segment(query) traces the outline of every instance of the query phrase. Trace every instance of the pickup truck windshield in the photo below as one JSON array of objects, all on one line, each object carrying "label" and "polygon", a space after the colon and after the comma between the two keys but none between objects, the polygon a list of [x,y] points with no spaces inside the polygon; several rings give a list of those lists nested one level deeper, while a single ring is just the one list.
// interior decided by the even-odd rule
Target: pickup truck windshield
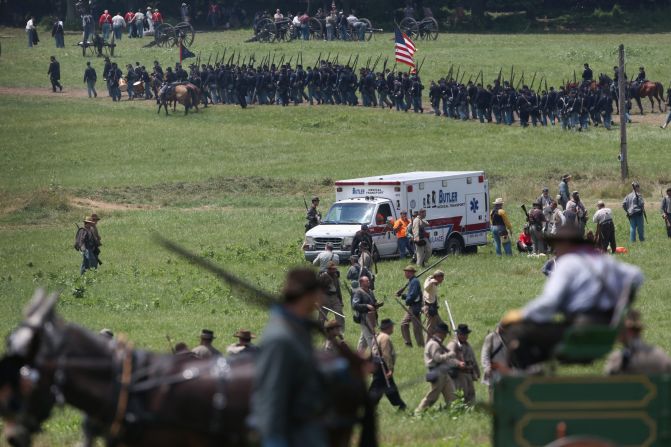
[{"label": "pickup truck windshield", "polygon": [[321,224],[367,224],[371,222],[375,208],[375,204],[365,203],[335,203],[330,209],[326,217]]}]

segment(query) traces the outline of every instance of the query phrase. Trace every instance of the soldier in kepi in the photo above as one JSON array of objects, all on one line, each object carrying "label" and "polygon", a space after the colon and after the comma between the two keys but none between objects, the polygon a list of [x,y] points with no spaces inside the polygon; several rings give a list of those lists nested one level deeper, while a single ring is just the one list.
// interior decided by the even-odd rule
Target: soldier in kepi
[{"label": "soldier in kepi", "polygon": [[312,318],[316,309],[322,306],[323,286],[316,273],[308,269],[295,269],[288,273],[282,292],[282,303],[273,309],[270,320],[265,330],[257,359],[251,402],[250,424],[260,435],[260,445],[291,447],[298,446],[327,447],[327,437],[323,427],[315,419],[324,409],[323,386],[314,356],[311,329],[314,324]]},{"label": "soldier in kepi", "polygon": [[623,345],[623,349],[613,352],[608,358],[605,367],[605,373],[609,375],[622,374],[668,374],[671,370],[671,359],[661,348],[647,344],[642,340],[641,335],[644,327],[641,320],[640,312],[630,309],[624,321],[624,326],[620,334],[620,340]]},{"label": "soldier in kepi", "polygon": [[467,324],[459,324],[457,328],[456,339],[449,342],[446,346],[451,357],[459,362],[457,367],[450,372],[455,385],[455,389],[463,392],[465,402],[470,405],[475,403],[475,392],[474,381],[480,380],[480,372],[474,352],[468,341],[468,337],[471,332]]},{"label": "soldier in kepi", "polygon": [[321,221],[321,214],[317,209],[319,205],[320,201],[319,197],[315,197],[312,198],[310,207],[307,210],[306,220],[307,220],[305,227],[306,232],[315,227],[319,225]]},{"label": "soldier in kepi", "polygon": [[[523,369],[551,358],[554,348],[562,339],[567,329],[573,326],[609,325],[621,317],[618,312],[632,302],[643,281],[643,275],[638,267],[620,262],[596,249],[592,241],[584,237],[582,230],[576,223],[564,225],[556,234],[545,237],[558,257],[552,274],[548,277],[543,292],[522,309],[511,310],[503,316],[502,325],[505,330],[503,337],[509,349],[511,365]],[[556,321],[556,315],[563,316],[563,321]]]},{"label": "soldier in kepi", "polygon": [[391,338],[394,331],[394,322],[390,319],[383,319],[380,324],[380,332],[376,337],[376,342],[372,349],[375,366],[373,377],[369,390],[371,398],[375,404],[379,403],[383,394],[387,397],[390,403],[402,411],[406,409],[406,405],[400,395],[397,387],[394,381],[394,371],[396,359],[396,353]]},{"label": "soldier in kepi", "polygon": [[430,390],[422,400],[415,411],[418,413],[423,411],[432,406],[438,399],[442,395],[448,407],[454,399],[454,384],[449,374],[449,369],[460,366],[455,359],[452,358],[447,350],[442,344],[444,340],[449,333],[449,329],[447,325],[441,322],[437,327],[434,335],[428,340],[424,350],[424,362],[427,369],[426,381],[431,384]]}]

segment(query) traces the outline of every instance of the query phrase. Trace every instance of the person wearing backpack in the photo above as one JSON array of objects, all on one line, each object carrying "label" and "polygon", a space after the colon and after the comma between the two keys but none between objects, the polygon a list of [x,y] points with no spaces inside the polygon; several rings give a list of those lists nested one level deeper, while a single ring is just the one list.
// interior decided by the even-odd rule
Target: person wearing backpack
[{"label": "person wearing backpack", "polygon": [[98,263],[98,259],[96,253],[98,246],[98,241],[95,236],[93,228],[96,221],[89,217],[84,218],[84,227],[78,227],[75,243],[75,249],[81,252],[83,256],[80,272],[83,276],[86,270],[93,269],[97,269]]}]

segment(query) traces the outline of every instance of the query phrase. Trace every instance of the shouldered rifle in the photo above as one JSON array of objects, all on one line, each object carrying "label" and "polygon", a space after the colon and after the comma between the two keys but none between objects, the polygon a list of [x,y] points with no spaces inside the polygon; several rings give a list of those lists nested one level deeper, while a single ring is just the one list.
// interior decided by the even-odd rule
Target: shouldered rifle
[{"label": "shouldered rifle", "polygon": [[424,62],[426,58],[426,56],[424,56],[421,62],[418,66],[416,70],[416,73],[418,76],[423,66]]},{"label": "shouldered rifle", "polygon": [[[450,255],[446,255],[420,272],[414,277],[418,278],[422,276],[445,260]],[[401,296],[408,286],[408,285],[407,281],[406,284],[396,292],[396,296]]]},{"label": "shouldered rifle", "polygon": [[317,58],[313,68],[315,68],[319,67],[322,53],[320,52]]},{"label": "shouldered rifle", "polygon": [[208,60],[206,65],[209,66],[211,61],[211,55],[212,57],[211,52],[209,56],[208,55]]},{"label": "shouldered rifle", "polygon": [[[643,217],[644,215],[645,223],[648,224],[647,214],[645,210],[645,206],[644,202],[641,206]],[[637,201],[640,201],[641,197],[639,193],[632,187],[633,190]]]},{"label": "shouldered rifle", "polygon": [[309,208],[306,200],[304,196],[303,197],[304,204],[306,211],[307,213],[309,210]]},{"label": "shouldered rifle", "polygon": [[499,73],[497,77],[497,81],[499,84],[500,85],[502,81],[501,76],[502,78],[502,67],[500,67],[500,69]]},{"label": "shouldered rifle", "polygon": [[533,90],[533,85],[534,85],[537,73],[538,72],[534,72],[534,73],[531,84],[529,88],[531,89],[529,90]]},{"label": "shouldered rifle", "polygon": [[525,216],[527,222],[531,221],[530,220],[530,216],[528,212],[525,204],[523,204],[520,206]]},{"label": "shouldered rifle", "polygon": [[[375,329],[370,323],[367,318],[367,313],[361,317],[361,321],[364,326],[369,330],[372,335],[373,346],[371,346],[371,355],[374,357],[378,357],[380,366],[384,377],[387,388],[391,388],[390,381],[388,375],[389,371],[383,357],[382,358],[382,353],[378,343],[376,334]],[[374,351],[377,351],[377,355],[375,355]]]}]

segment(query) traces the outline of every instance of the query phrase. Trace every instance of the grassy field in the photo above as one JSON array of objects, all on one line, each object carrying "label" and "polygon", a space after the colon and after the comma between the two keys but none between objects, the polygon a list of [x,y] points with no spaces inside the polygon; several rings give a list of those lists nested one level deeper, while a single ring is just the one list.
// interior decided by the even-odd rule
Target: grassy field
[{"label": "grassy field", "polygon": [[[671,183],[670,136],[652,124],[640,123],[629,128],[630,169],[641,182],[649,207],[648,243],[635,245],[626,242],[626,222],[618,204],[629,188],[619,182],[618,133],[596,129],[585,134],[565,133],[557,129],[525,129],[448,121],[430,116],[338,107],[298,108],[253,107],[244,111],[228,106],[211,107],[201,114],[158,116],[153,106],[142,102],[112,103],[107,97],[94,100],[58,95],[49,98],[31,93],[35,87],[48,89],[47,58],[53,52],[61,60],[64,85],[80,87],[84,63],[79,52],[70,47],[58,54],[43,33],[44,44],[32,50],[23,47],[23,33],[4,29],[2,64],[0,87],[29,87],[21,96],[9,90],[0,100],[0,331],[5,335],[19,322],[21,308],[37,285],[64,290],[58,311],[66,318],[95,330],[106,327],[129,336],[138,347],[167,351],[166,333],[193,346],[202,327],[215,329],[220,349],[233,340],[231,334],[243,326],[260,333],[266,315],[233,295],[226,286],[161,250],[150,239],[154,230],[185,245],[272,291],[277,289],[287,268],[303,263],[299,247],[303,236],[303,195],[320,194],[326,207],[333,199],[333,180],[358,176],[415,170],[485,169],[491,181],[492,195],[506,198],[516,229],[523,224],[517,204],[531,201],[545,184],[555,193],[560,174],[571,172],[591,211],[597,198],[606,199],[615,210],[618,242],[631,250],[622,260],[641,266],[648,278],[638,300],[649,327],[648,338],[671,351],[668,291],[671,285],[664,259],[670,247],[657,212],[660,189]],[[443,36],[436,42],[418,44],[427,57],[424,81],[447,71],[450,63],[495,76],[500,65],[547,74],[549,84],[568,77],[587,60],[603,72],[614,66],[616,45],[623,40],[628,45],[630,66],[646,65],[650,79],[668,79],[671,67],[663,65],[671,34],[617,36]],[[478,353],[484,337],[506,309],[522,305],[542,289],[541,260],[517,256],[511,259],[497,259],[488,245],[475,256],[451,258],[442,265],[448,274],[440,295],[450,299],[456,319],[473,327],[472,342]],[[434,410],[421,417],[398,414],[384,401],[380,407],[383,446],[477,446],[489,444],[489,415],[481,410],[465,413]],[[371,44],[325,43],[266,45],[241,43],[248,33],[198,34],[194,49],[206,55],[226,46],[260,54],[269,50],[294,54],[301,48],[306,62],[321,52],[361,53],[360,59],[390,51],[389,35],[377,36]],[[92,210],[102,215],[103,265],[100,271],[78,276],[80,257],[72,248],[75,223]],[[78,438],[79,415],[70,410],[56,413],[39,440],[40,446],[73,445]],[[140,49],[140,42],[123,39],[119,62],[174,62],[175,50]],[[398,383],[420,379],[424,375],[420,350],[404,348],[397,333]],[[400,260],[380,263],[378,297],[389,297],[403,282]],[[416,406],[428,387],[422,382],[403,388],[402,395],[410,407]],[[403,312],[389,299],[380,315],[400,321]],[[349,323],[346,338],[354,344],[359,332]],[[567,372],[597,372],[599,365]],[[486,389],[478,385],[479,400],[486,400]]]}]

